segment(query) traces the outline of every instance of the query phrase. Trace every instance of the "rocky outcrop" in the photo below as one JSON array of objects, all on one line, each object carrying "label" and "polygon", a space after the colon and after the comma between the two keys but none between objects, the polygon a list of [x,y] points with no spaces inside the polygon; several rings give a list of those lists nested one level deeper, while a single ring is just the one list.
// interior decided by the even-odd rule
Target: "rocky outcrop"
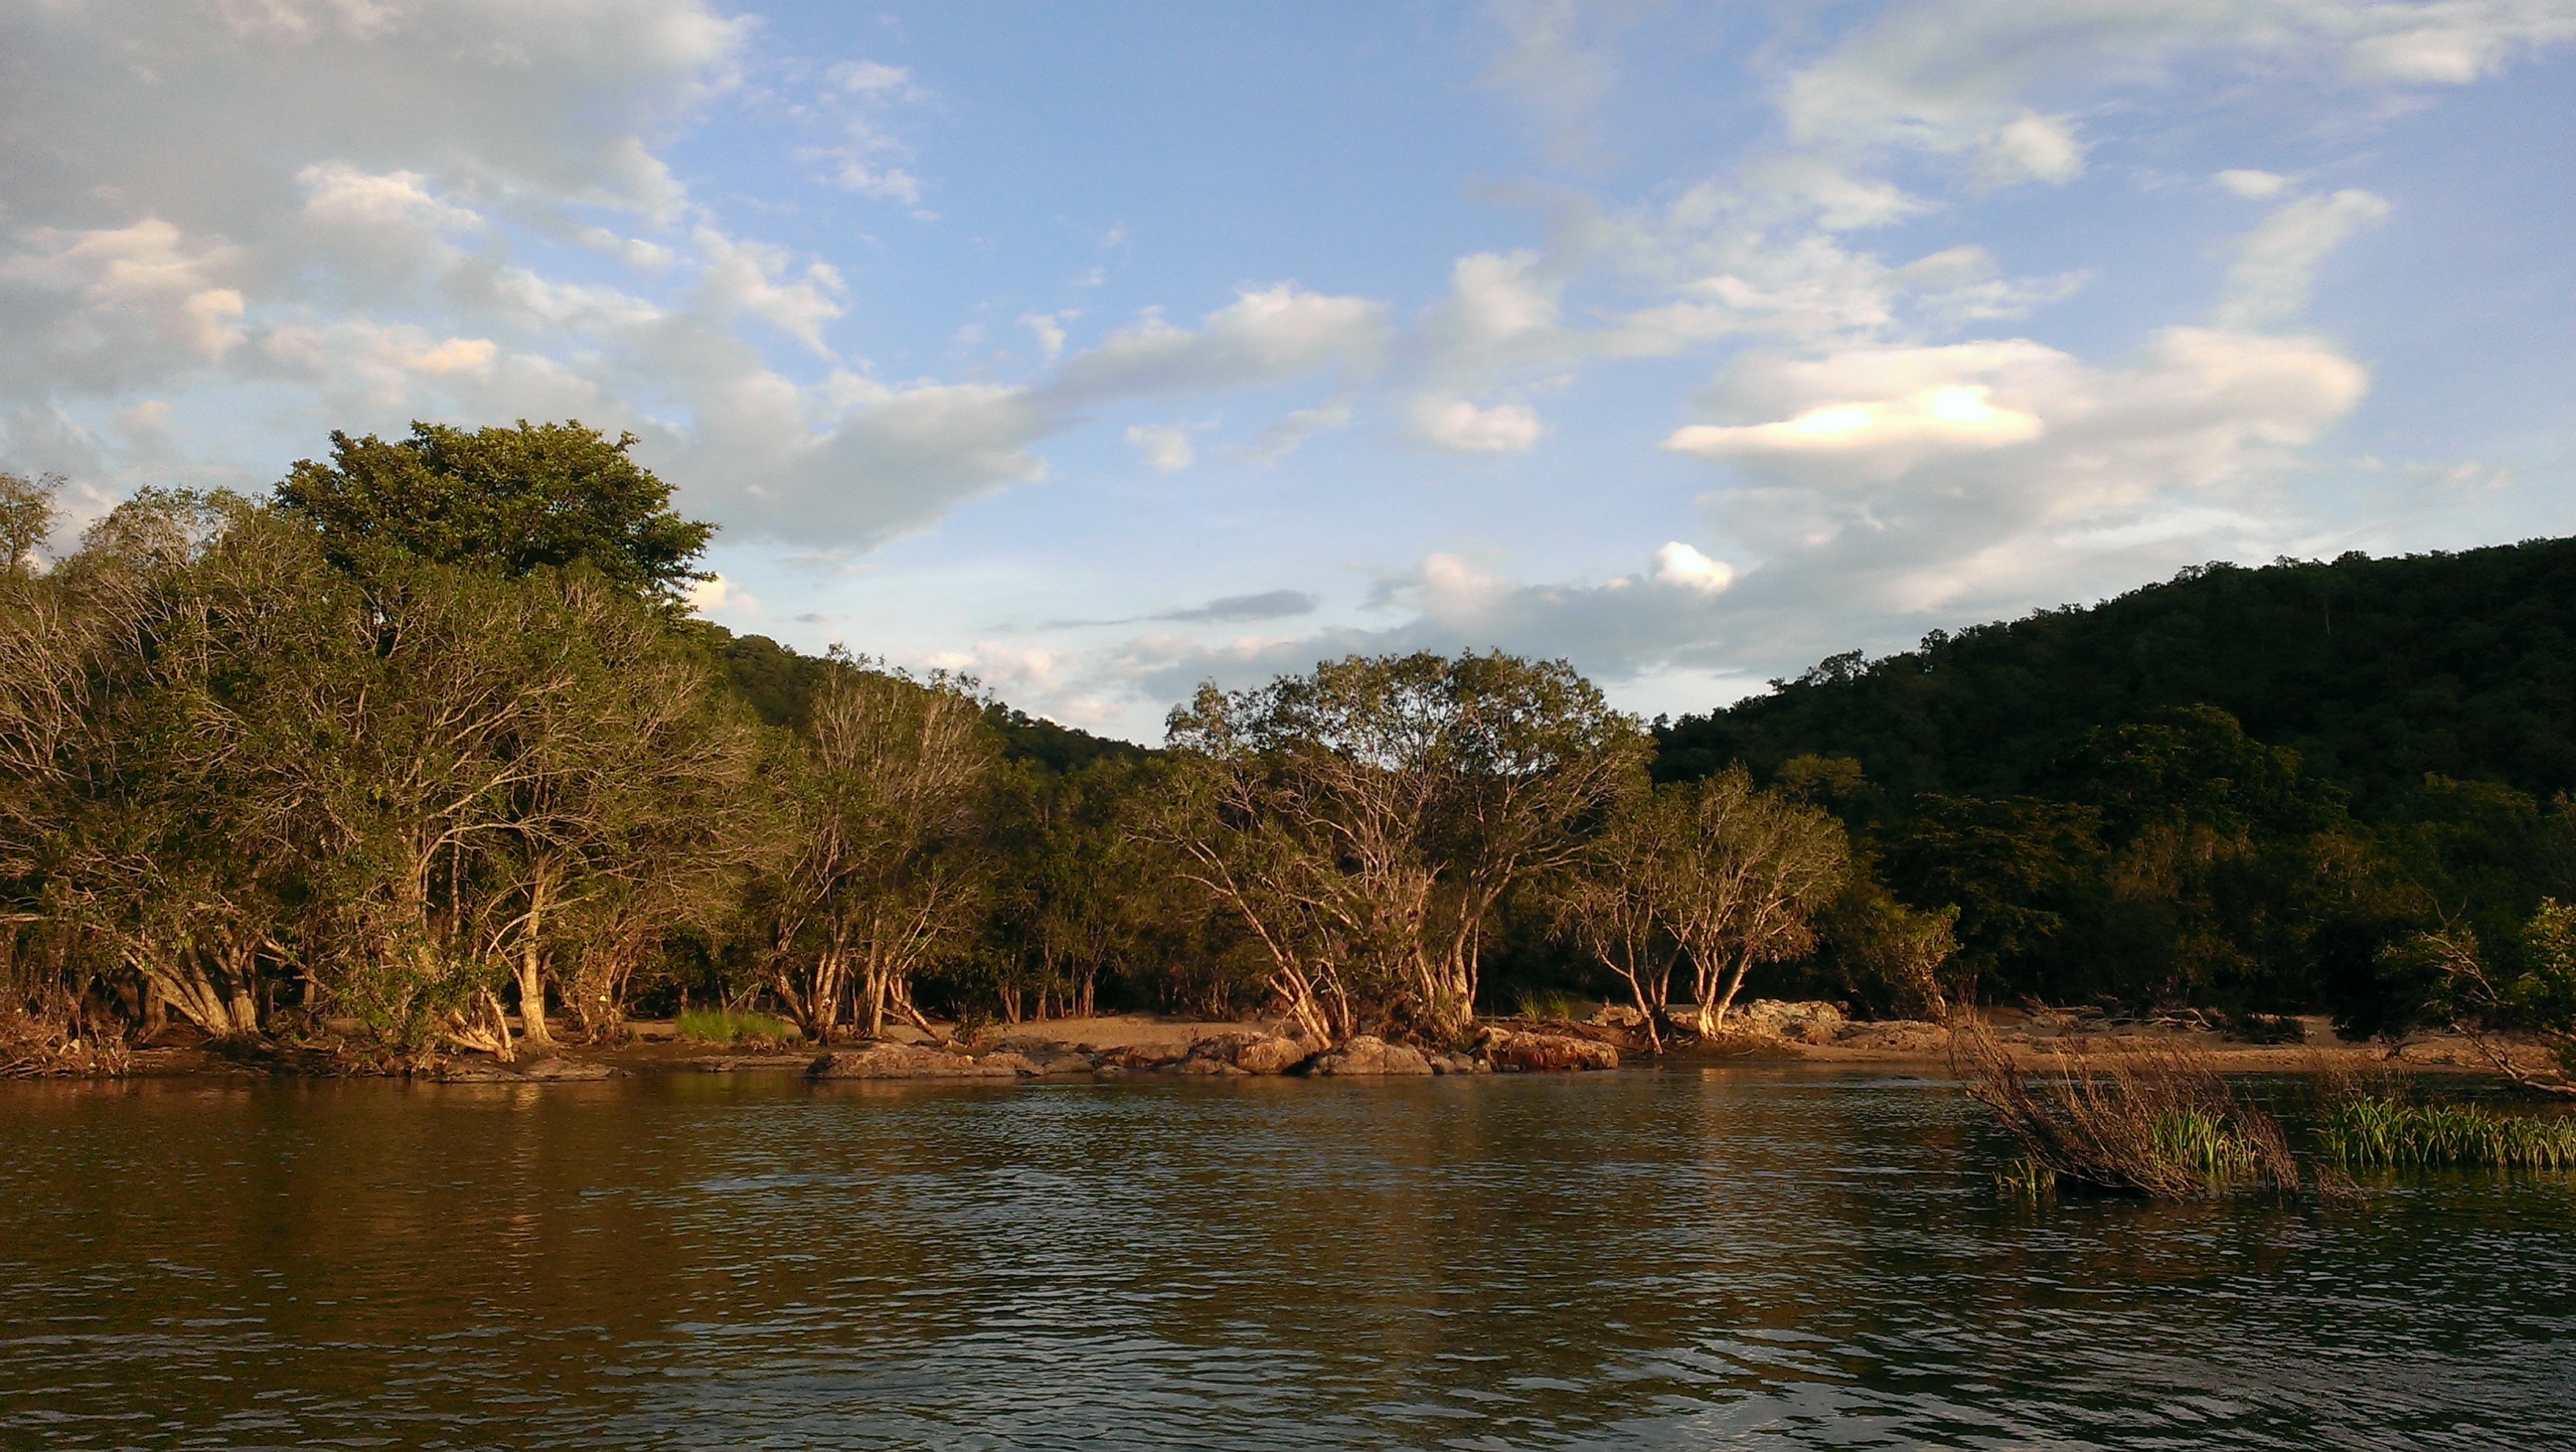
[{"label": "rocky outcrop", "polygon": [[975,1058],[914,1045],[880,1042],[854,1049],[826,1053],[815,1059],[806,1072],[810,1079],[1013,1079],[1038,1072],[1034,1062],[1016,1053],[998,1052]]},{"label": "rocky outcrop", "polygon": [[1498,1072],[1569,1072],[1607,1070],[1619,1067],[1618,1050],[1611,1045],[1573,1036],[1525,1032],[1489,1027],[1479,1037],[1480,1054]]},{"label": "rocky outcrop", "polygon": [[467,1083],[581,1082],[625,1077],[626,1072],[606,1065],[551,1056],[521,1064],[503,1064],[490,1058],[449,1060],[431,1076],[439,1082]]},{"label": "rocky outcrop", "polygon": [[1175,1068],[1183,1074],[1213,1075],[1218,1074],[1274,1075],[1286,1072],[1312,1056],[1312,1048],[1297,1040],[1261,1033],[1221,1034],[1195,1041]]},{"label": "rocky outcrop", "polygon": [[1820,1001],[1800,1001],[1758,1000],[1735,1007],[1721,1026],[1721,1030],[1778,1039],[1787,1043],[1833,1044],[1849,1022],[1836,1004]]},{"label": "rocky outcrop", "polygon": [[1845,1023],[1835,1039],[1837,1046],[1883,1052],[1934,1055],[1945,1053],[1949,1044],[1948,1030],[1941,1025],[1927,1021],[1891,1020],[1863,1023]]},{"label": "rocky outcrop", "polygon": [[1434,1073],[1430,1059],[1420,1050],[1404,1045],[1390,1044],[1375,1035],[1358,1035],[1316,1057],[1309,1071],[1318,1076],[1419,1076]]}]

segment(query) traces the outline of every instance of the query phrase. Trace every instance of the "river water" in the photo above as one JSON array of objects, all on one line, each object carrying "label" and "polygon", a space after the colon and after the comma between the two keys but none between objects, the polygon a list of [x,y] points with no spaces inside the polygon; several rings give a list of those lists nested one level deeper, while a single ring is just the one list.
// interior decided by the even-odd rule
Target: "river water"
[{"label": "river water", "polygon": [[2001,1204],[1989,1177],[2006,1152],[1954,1089],[1922,1078],[1781,1068],[1547,1078],[1087,1083],[995,1088],[805,1083],[785,1075],[685,1075],[541,1086],[309,1083],[0,1086],[0,1446],[15,1448],[2284,1448],[2576,1448],[2576,1183],[2564,1176],[2418,1178],[2371,1187],[2356,1206]]}]

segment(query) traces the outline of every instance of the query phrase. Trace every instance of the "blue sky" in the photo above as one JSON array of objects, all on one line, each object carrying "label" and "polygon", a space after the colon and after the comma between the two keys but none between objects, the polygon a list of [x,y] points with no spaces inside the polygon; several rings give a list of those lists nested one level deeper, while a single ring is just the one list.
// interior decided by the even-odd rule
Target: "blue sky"
[{"label": "blue sky", "polygon": [[0,1],[0,467],[70,476],[73,528],[145,482],[263,488],[331,431],[567,417],[634,433],[688,511],[722,523],[703,611],[735,629],[974,672],[1015,705],[1143,740],[1199,679],[1241,684],[1351,650],[1495,648],[1569,657],[1640,713],[1706,709],[1836,651],[2115,593],[2199,561],[2451,548],[2576,531],[2567,421],[2576,392],[2576,0],[2364,4],[1989,0],[1847,7],[1662,4],[709,6],[688,0],[419,4],[396,0]]}]

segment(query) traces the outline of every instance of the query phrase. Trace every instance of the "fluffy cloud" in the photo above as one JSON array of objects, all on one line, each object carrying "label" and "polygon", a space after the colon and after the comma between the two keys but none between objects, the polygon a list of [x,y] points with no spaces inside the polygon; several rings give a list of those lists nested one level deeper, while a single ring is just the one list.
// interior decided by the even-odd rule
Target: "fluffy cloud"
[{"label": "fluffy cloud", "polygon": [[2222,326],[2251,327],[2289,317],[2304,304],[2316,266],[2355,231],[2386,216],[2387,202],[2365,190],[2346,189],[2324,197],[2305,198],[2288,204],[2268,217],[2241,244],[2216,316]]},{"label": "fluffy cloud", "polygon": [[2128,0],[2115,4],[2069,4],[2038,0],[1957,0],[1901,5],[1789,78],[1781,106],[1793,141],[1829,149],[1898,149],[1957,157],[1985,184],[2065,181],[2082,172],[2086,150],[2070,115],[2043,113],[2030,98],[2070,77],[2133,84],[2161,81],[2183,58],[2199,56],[2252,67],[2273,67],[2284,57],[2338,56],[2348,73],[2366,79],[2459,85],[2487,75],[2516,55],[2576,35],[2576,11],[2552,0],[2460,0],[2352,5],[2332,0],[2258,0],[2216,7],[2199,0]]},{"label": "fluffy cloud", "polygon": [[1196,459],[1188,428],[1167,425],[1136,425],[1125,430],[1126,441],[1137,453],[1140,464],[1159,472],[1175,472],[1189,467]]},{"label": "fluffy cloud", "polygon": [[1361,298],[1318,294],[1284,282],[1242,292],[1234,303],[1206,315],[1197,331],[1180,328],[1153,314],[1066,363],[1048,388],[1049,397],[1070,407],[1124,397],[1238,389],[1297,378],[1335,364],[1351,375],[1367,375],[1381,366],[1390,335],[1385,305]]},{"label": "fluffy cloud", "polygon": [[1524,404],[1510,403],[1481,408],[1465,400],[1432,395],[1416,400],[1408,417],[1407,437],[1440,451],[1459,453],[1512,453],[1530,450],[1545,431],[1536,413]]}]

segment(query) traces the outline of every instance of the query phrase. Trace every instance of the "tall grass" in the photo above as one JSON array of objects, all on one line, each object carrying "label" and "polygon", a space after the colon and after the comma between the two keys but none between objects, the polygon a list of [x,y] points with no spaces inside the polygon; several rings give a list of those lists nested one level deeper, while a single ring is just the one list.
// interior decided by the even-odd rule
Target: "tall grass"
[{"label": "tall grass", "polygon": [[1952,1035],[1952,1061],[1967,1093],[1989,1106],[2026,1152],[2025,1160],[2002,1179],[2006,1192],[2031,1197],[2061,1185],[2156,1198],[2199,1196],[2225,1190],[2297,1191],[2300,1170],[2277,1120],[2235,1096],[2203,1058],[2176,1047],[2150,1044],[2099,1054],[2065,1053],[2045,1072],[2026,1072],[1982,1024],[1970,1023]]},{"label": "tall grass", "polygon": [[679,1038],[703,1042],[732,1044],[747,1040],[768,1041],[791,1041],[802,1037],[798,1027],[770,1015],[719,1008],[715,1009],[689,1009],[679,1014],[674,1026]]},{"label": "tall grass", "polygon": [[2459,1167],[2553,1170],[2576,1169],[2576,1118],[2496,1113],[2479,1105],[2416,1105],[2381,1095],[2365,1094],[2330,1101],[2319,1128],[2319,1149],[2327,1159],[2350,1169]]}]

